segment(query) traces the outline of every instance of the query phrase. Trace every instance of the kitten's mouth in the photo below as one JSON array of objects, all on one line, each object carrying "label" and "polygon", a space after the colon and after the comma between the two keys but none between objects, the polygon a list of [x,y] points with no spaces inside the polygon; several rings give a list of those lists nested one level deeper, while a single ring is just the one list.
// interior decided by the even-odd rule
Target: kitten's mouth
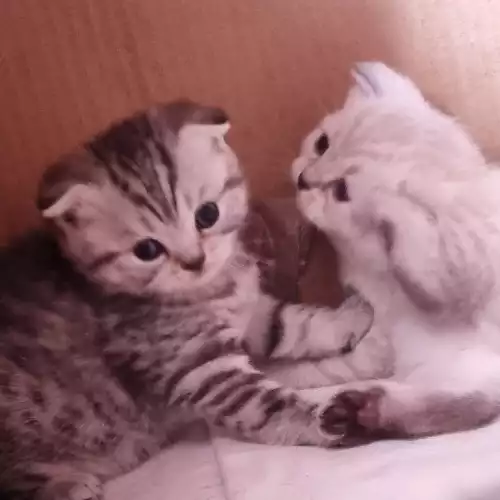
[{"label": "kitten's mouth", "polygon": [[300,211],[303,215],[305,217],[312,222],[315,222],[311,218],[312,209],[315,204],[316,197],[314,192],[310,190],[311,191],[302,191],[298,193],[296,198],[298,207]]}]

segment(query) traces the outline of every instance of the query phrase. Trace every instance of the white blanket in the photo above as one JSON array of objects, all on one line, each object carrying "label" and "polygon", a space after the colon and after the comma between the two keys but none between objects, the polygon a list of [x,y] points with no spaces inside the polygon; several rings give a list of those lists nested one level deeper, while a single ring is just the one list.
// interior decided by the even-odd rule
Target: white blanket
[{"label": "white blanket", "polygon": [[396,500],[500,500],[500,422],[476,431],[412,441],[387,441],[347,450],[325,450],[313,448],[266,446],[239,442],[219,436],[203,437],[196,441],[185,442],[169,449],[139,469],[110,483],[107,488],[106,500]]}]

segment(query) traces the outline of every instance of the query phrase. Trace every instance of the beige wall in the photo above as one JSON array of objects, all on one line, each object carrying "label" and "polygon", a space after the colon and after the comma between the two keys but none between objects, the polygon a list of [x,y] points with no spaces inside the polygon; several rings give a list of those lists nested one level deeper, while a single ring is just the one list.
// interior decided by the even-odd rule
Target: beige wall
[{"label": "beige wall", "polygon": [[1,0],[0,5],[0,151],[2,156],[0,175],[0,239],[19,231],[33,220],[32,198],[36,181],[45,164],[111,120],[150,103],[182,95],[223,105],[233,117],[232,141],[243,160],[256,193],[262,196],[288,193],[287,168],[296,151],[299,139],[327,110],[339,104],[344,96],[350,63],[362,59],[382,59],[409,73],[436,101],[457,113],[471,128],[489,151],[500,151],[497,133],[500,123],[500,1],[489,0]]}]

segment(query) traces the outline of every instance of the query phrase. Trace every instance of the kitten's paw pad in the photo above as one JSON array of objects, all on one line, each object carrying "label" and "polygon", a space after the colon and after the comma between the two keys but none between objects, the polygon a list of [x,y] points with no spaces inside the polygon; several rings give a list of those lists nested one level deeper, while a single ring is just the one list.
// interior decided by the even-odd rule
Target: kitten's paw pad
[{"label": "kitten's paw pad", "polygon": [[320,415],[320,425],[323,432],[328,435],[343,435],[347,434],[352,426],[357,424],[357,412],[362,408],[361,392],[357,391],[345,391],[338,394],[329,405],[324,408]]},{"label": "kitten's paw pad", "polygon": [[333,400],[330,405],[323,410],[320,416],[320,420],[321,430],[326,434],[356,435],[368,431],[380,429],[380,403],[385,391],[381,388],[376,387],[365,391],[355,390],[344,391],[338,394]]},{"label": "kitten's paw pad", "polygon": [[359,400],[364,402],[357,412],[357,423],[366,430],[382,430],[383,426],[381,409],[382,401],[386,394],[385,390],[380,387],[375,387],[365,391],[360,391]]}]

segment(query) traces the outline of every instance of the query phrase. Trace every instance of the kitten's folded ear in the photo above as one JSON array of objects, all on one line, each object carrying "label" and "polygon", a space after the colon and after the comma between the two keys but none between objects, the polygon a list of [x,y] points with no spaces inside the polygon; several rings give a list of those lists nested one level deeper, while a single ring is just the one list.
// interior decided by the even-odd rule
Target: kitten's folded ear
[{"label": "kitten's folded ear", "polygon": [[223,138],[230,129],[230,123],[229,118],[226,112],[220,108],[198,105],[197,105],[188,123],[185,124],[192,130],[195,129],[200,133],[215,138]]},{"label": "kitten's folded ear", "polygon": [[44,218],[54,219],[63,215],[81,203],[99,182],[100,177],[99,171],[93,163],[90,154],[84,151],[80,151],[63,157],[57,162],[50,166],[43,175],[39,185],[36,203]]},{"label": "kitten's folded ear", "polygon": [[221,108],[213,106],[203,105],[187,99],[181,99],[165,105],[152,108],[148,114],[151,120],[161,128],[162,124],[167,126],[168,130],[177,135],[183,127],[190,126],[198,126],[198,130],[204,130],[207,135],[223,137],[230,128],[230,122],[228,114]]},{"label": "kitten's folded ear", "polygon": [[192,122],[201,124],[218,126],[219,125],[229,125],[230,120],[228,115],[222,108],[206,106],[198,106],[194,113],[192,118]]},{"label": "kitten's folded ear", "polygon": [[410,79],[406,77],[380,62],[361,62],[355,65],[351,73],[355,83],[351,88],[348,95],[348,101],[361,98],[387,98],[403,100],[407,103],[425,103],[425,100],[417,87]]}]

